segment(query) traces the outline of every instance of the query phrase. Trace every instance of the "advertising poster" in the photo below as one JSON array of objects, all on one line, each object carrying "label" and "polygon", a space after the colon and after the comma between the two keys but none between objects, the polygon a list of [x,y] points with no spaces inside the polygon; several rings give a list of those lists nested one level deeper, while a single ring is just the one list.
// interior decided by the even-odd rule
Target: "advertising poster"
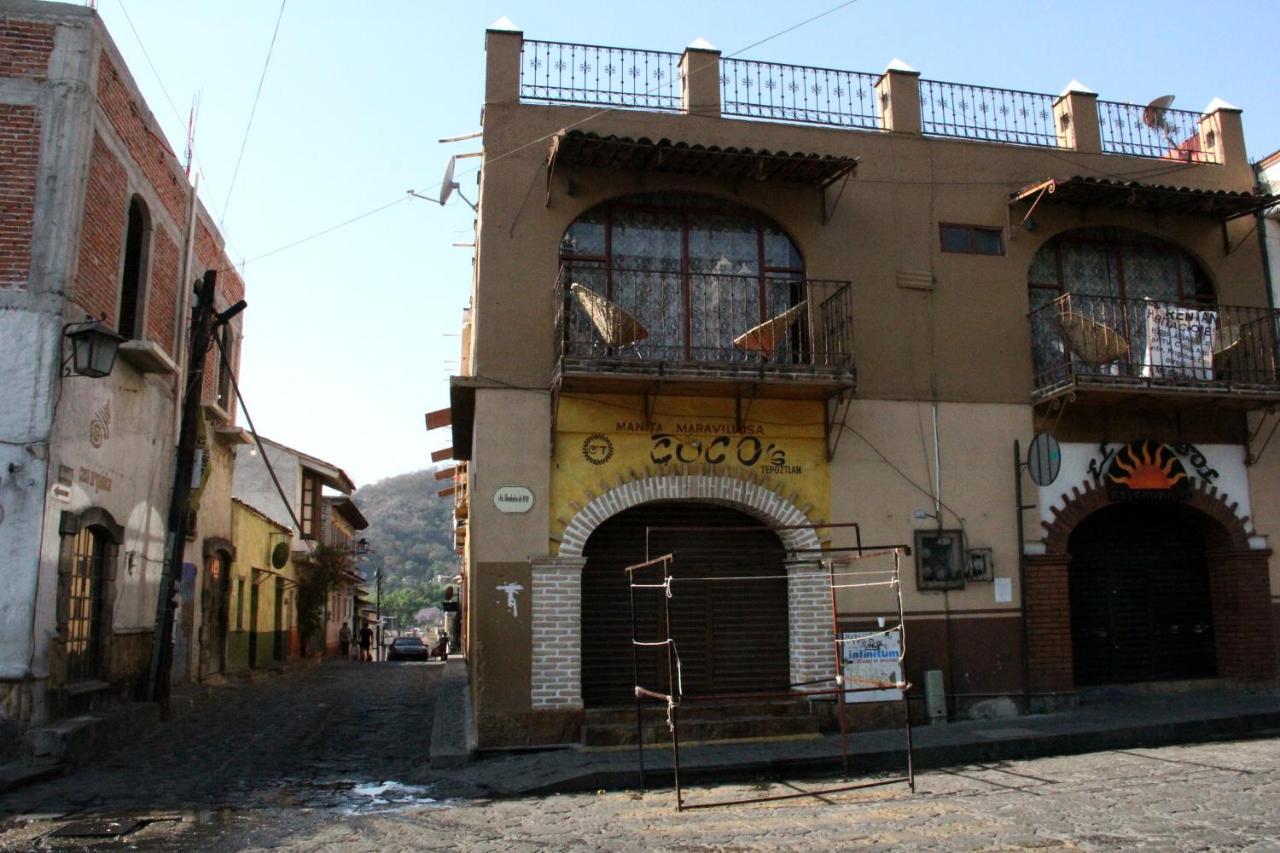
[{"label": "advertising poster", "polygon": [[[901,635],[898,629],[841,633],[844,656],[843,674],[846,688],[868,687],[873,683],[900,683],[903,678],[901,658]],[[862,703],[902,700],[902,691],[894,688],[845,693],[845,701],[851,703]]]}]

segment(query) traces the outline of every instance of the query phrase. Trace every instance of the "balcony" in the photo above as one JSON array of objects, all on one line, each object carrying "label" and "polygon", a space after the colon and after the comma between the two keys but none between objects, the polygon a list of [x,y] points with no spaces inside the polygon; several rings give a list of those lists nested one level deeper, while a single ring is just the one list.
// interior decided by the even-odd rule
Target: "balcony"
[{"label": "balcony", "polygon": [[822,399],[853,389],[856,379],[853,353],[851,282],[805,279],[793,273],[760,275],[682,272],[678,270],[627,270],[579,263],[563,266],[554,289],[558,367],[556,379],[560,389],[612,393],[658,393],[680,395],[740,396]]},{"label": "balcony", "polygon": [[1280,377],[1277,373],[1277,342],[1280,338],[1280,312],[1265,308],[1136,300],[1069,293],[1051,301],[1030,313],[1034,372],[1033,404],[1049,403],[1072,394],[1075,399],[1118,402],[1137,399],[1208,400],[1238,408],[1250,408],[1280,401]]}]

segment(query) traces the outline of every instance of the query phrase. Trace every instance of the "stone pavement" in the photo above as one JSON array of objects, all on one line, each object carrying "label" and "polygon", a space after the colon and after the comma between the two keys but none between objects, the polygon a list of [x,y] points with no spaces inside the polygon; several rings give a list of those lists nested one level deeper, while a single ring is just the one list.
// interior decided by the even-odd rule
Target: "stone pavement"
[{"label": "stone pavement", "polygon": [[[122,839],[131,850],[271,850],[298,851],[473,850],[499,853],[561,849],[644,851],[869,849],[1006,850],[1035,848],[1193,850],[1224,848],[1270,852],[1280,847],[1280,740],[1274,738],[956,766],[920,774],[915,794],[902,785],[823,797],[676,813],[670,790],[606,792],[495,800],[477,799],[381,803],[361,808],[351,802],[326,808],[301,803],[259,808],[187,811],[153,822]],[[122,843],[50,838],[59,822],[31,817],[0,828],[1,849],[119,849]],[[689,802],[794,790],[798,786],[763,782],[691,790]]]}]

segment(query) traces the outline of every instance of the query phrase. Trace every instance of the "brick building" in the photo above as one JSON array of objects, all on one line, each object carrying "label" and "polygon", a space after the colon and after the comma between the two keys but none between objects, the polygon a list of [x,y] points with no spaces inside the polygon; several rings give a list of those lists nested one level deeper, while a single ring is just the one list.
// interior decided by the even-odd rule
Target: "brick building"
[{"label": "brick building", "polygon": [[[186,372],[187,325],[194,283],[209,269],[219,270],[217,308],[225,308],[243,297],[244,285],[223,252],[223,243],[97,14],[79,5],[14,1],[0,9],[0,364],[0,560],[5,576],[0,602],[0,720],[14,728],[135,696],[150,663],[179,413],[180,379]],[[199,431],[205,464],[196,484],[197,523],[188,538],[175,641],[174,678],[193,679],[219,673],[225,665],[226,588],[235,550],[231,543],[231,446],[242,439],[230,397],[230,376],[213,352],[205,366],[203,419]],[[96,379],[70,373],[67,326],[93,317],[125,339],[110,375]],[[238,361],[239,320],[222,330],[233,367]]]},{"label": "brick building", "polygon": [[[866,542],[913,545],[903,577],[910,708],[924,714],[923,673],[941,670],[951,716],[1071,705],[1095,686],[1192,680],[1208,685],[1276,679],[1280,570],[1267,538],[1280,530],[1280,454],[1260,452],[1280,397],[1276,366],[1277,314],[1270,302],[1253,218],[1271,199],[1255,192],[1238,109],[1215,99],[1202,114],[1105,100],[1073,80],[1059,96],[934,81],[896,60],[877,74],[727,59],[703,42],[677,53],[526,40],[520,32],[489,30],[475,275],[450,411],[428,423],[451,422],[465,575],[468,658],[480,747],[587,741],[633,701],[636,678],[661,690],[709,695],[768,689],[805,701],[805,685],[833,675],[831,615],[812,549],[850,547],[850,530],[820,525],[856,521]],[[695,575],[671,588],[672,634],[682,662],[683,688],[667,682],[660,651],[632,648],[625,566],[669,549]],[[852,588],[840,590],[841,632],[874,631],[890,607]],[[1031,481],[1024,459],[1037,433],[1057,439]],[[652,542],[655,529],[699,526]],[[877,711],[868,704],[851,712],[870,723]]]}]

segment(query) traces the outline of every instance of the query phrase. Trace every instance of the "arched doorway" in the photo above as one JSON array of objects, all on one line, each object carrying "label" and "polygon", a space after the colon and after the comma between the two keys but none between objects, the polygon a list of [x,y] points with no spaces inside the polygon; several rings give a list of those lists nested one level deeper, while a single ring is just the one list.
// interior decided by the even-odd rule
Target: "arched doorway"
[{"label": "arched doorway", "polygon": [[[692,501],[668,501],[642,504],[612,516],[592,532],[583,551],[586,561],[582,576],[582,696],[586,708],[625,704],[634,700],[631,611],[625,567],[645,559],[647,530],[652,527],[698,527],[700,531],[651,531],[647,551],[652,555],[674,553],[674,578],[733,577],[734,581],[694,580],[674,582],[670,599],[671,631],[681,660],[683,690],[686,695],[746,692],[765,689],[784,689],[789,682],[788,598],[783,546],[777,535],[754,517],[722,505]],[[637,638],[655,641],[666,634],[659,622],[662,591],[636,590]],[[640,682],[648,686],[666,685],[665,648],[639,648]]]},{"label": "arched doorway", "polygon": [[1075,684],[1079,686],[1212,677],[1217,674],[1215,638],[1209,561],[1206,551],[1207,518],[1192,508],[1165,501],[1138,501],[1112,504],[1088,516],[1072,532],[1068,543],[1071,632]]}]

